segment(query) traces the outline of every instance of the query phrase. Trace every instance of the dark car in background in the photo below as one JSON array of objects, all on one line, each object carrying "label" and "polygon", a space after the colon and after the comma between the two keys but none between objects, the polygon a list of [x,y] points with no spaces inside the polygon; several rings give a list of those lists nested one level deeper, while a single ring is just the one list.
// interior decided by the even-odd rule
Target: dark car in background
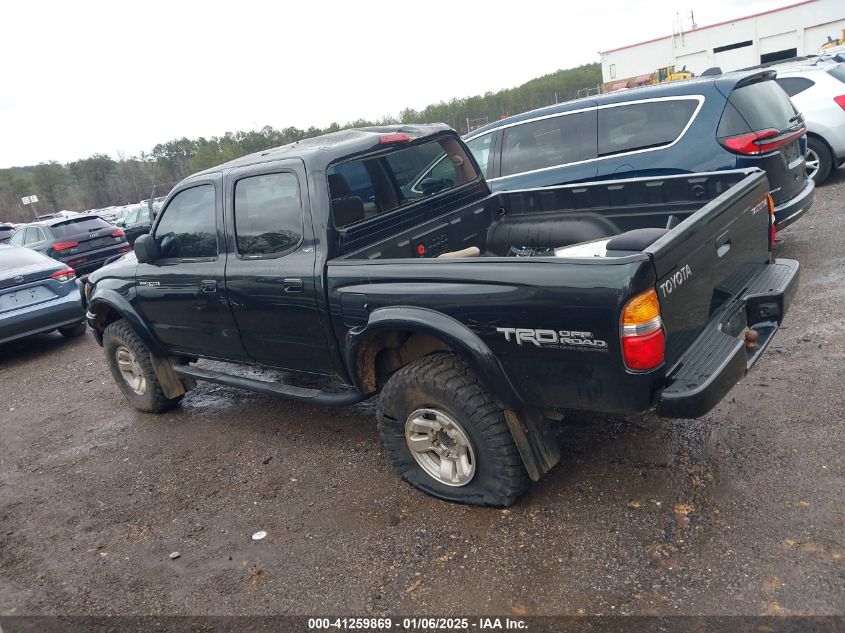
[{"label": "dark car in background", "polygon": [[10,241],[12,245],[23,246],[42,253],[71,267],[81,274],[89,273],[98,268],[111,258],[131,250],[123,230],[94,215],[81,215],[70,218],[56,218],[24,225],[19,228]]},{"label": "dark car in background", "polygon": [[[709,76],[608,93],[539,109],[497,121],[464,136],[493,191],[525,189],[586,181],[655,176],[757,167],[766,171],[775,205],[775,225],[778,230],[795,221],[812,206],[814,184],[804,172],[807,141],[804,119],[775,80],[772,69]],[[415,188],[437,179],[438,163],[419,175]]]},{"label": "dark car in background", "polygon": [[11,238],[17,229],[12,225],[7,223],[0,223],[0,244],[7,243]]},{"label": "dark car in background", "polygon": [[151,225],[154,215],[148,206],[139,205],[139,207],[117,221],[117,225],[123,228],[129,245],[133,245],[137,237],[150,231]]},{"label": "dark car in background", "polygon": [[0,245],[0,343],[42,332],[57,330],[66,338],[83,334],[85,330],[85,315],[76,281],[75,271],[66,265],[30,249],[8,245]]}]

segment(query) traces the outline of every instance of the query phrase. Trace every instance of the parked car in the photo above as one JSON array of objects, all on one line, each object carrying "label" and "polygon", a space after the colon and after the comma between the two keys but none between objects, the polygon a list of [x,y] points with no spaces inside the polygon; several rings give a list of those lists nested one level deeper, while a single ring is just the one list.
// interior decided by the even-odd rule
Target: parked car
[{"label": "parked car", "polygon": [[833,170],[845,162],[845,64],[819,61],[815,63],[805,61],[776,67],[777,73],[776,81],[784,90],[804,117],[808,135],[806,166],[807,174],[817,183],[823,183]]},{"label": "parked car", "polygon": [[130,251],[131,247],[127,242],[123,229],[117,227],[94,215],[79,215],[72,218],[56,218],[27,224],[19,228],[9,242],[14,245],[23,246],[38,251],[71,267],[81,274],[88,273],[102,266],[105,261],[118,255]]},{"label": "parked car", "polygon": [[16,227],[14,225],[7,223],[0,223],[0,245],[8,242],[16,231]]},{"label": "parked car", "polygon": [[133,245],[136,239],[141,235],[149,232],[151,225],[153,214],[147,205],[139,205],[139,207],[132,211],[123,218],[118,221],[118,225],[122,227],[124,231],[129,244]]},{"label": "parked car", "polygon": [[[776,205],[776,229],[782,229],[808,211],[813,201],[813,183],[805,174],[806,135],[803,119],[775,80],[775,70],[761,70],[708,76],[599,95],[523,113],[487,125],[464,137],[494,192],[595,180],[689,173],[755,167],[765,169]],[[432,165],[427,172],[419,175],[414,187],[434,176],[441,165]]]},{"label": "parked car", "polygon": [[[564,408],[604,412],[637,412],[653,409],[667,417],[696,417],[708,413],[761,356],[775,334],[797,288],[798,262],[773,258],[773,205],[765,172],[751,169],[621,180],[490,194],[476,161],[455,132],[442,125],[352,129],[248,156],[187,178],[176,186],[149,233],[136,239],[134,252],[88,276],[85,286],[87,318],[119,388],[135,408],[156,413],[174,406],[199,379],[317,404],[346,406],[379,393],[378,427],[392,464],[404,479],[428,493],[449,500],[482,505],[508,505],[560,459],[552,421]],[[320,390],[246,375],[243,364],[322,375],[328,384]],[[416,172],[440,154],[445,158],[440,180],[413,192],[405,187]],[[219,360],[214,367],[196,363],[199,358]]]},{"label": "parked car", "polygon": [[42,332],[57,330],[65,337],[79,336],[85,332],[85,315],[76,281],[75,271],[68,266],[32,250],[18,246],[0,245],[0,343]]}]

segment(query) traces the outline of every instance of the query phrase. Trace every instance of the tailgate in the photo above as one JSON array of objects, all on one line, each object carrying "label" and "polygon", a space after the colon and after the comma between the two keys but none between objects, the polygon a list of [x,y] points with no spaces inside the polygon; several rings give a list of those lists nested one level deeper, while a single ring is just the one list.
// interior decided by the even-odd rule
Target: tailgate
[{"label": "tailgate", "polygon": [[767,200],[768,184],[764,171],[754,171],[666,234],[646,250],[653,260],[657,278],[657,289],[666,336],[666,366],[671,369],[699,336],[713,316],[743,294],[759,273],[759,266],[768,263],[771,258],[769,236],[771,219]]}]

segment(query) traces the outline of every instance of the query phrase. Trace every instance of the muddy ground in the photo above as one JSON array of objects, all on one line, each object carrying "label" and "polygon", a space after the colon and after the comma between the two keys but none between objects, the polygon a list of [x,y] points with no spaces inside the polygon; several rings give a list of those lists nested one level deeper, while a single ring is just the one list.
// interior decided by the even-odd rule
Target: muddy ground
[{"label": "muddy ground", "polygon": [[[579,414],[563,428],[561,464],[509,511],[449,505],[420,494],[393,475],[379,444],[371,403],[340,409],[321,409],[203,383],[175,411],[157,417],[130,410],[109,375],[101,351],[90,335],[70,341],[51,333],[0,347],[0,614],[363,614],[373,612],[397,614],[842,614],[845,610],[845,329],[845,170],[819,189],[812,212],[784,233],[777,254],[802,261],[802,286],[782,329],[760,363],[710,415],[696,421],[664,421],[650,414],[630,419]],[[264,541],[250,538],[258,529],[268,532]]]}]

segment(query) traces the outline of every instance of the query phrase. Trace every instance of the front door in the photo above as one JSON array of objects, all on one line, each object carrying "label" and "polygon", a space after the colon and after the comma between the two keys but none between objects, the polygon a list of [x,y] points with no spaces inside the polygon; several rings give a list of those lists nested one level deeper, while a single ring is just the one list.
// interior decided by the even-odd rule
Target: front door
[{"label": "front door", "polygon": [[330,373],[331,364],[326,337],[317,307],[318,279],[315,273],[316,254],[310,217],[304,167],[301,161],[289,160],[271,165],[258,165],[231,173],[227,176],[226,199],[227,232],[234,237],[234,252],[230,249],[226,271],[226,289],[245,350],[254,361],[267,365],[317,373]]},{"label": "front door", "polygon": [[224,277],[225,264],[224,233],[222,227],[222,178],[218,173],[185,185],[170,201],[159,217],[153,230],[153,237],[159,248],[159,257],[153,262],[139,264],[137,271],[135,305],[168,352],[217,358],[225,360],[242,360],[246,358],[227,298]]}]

